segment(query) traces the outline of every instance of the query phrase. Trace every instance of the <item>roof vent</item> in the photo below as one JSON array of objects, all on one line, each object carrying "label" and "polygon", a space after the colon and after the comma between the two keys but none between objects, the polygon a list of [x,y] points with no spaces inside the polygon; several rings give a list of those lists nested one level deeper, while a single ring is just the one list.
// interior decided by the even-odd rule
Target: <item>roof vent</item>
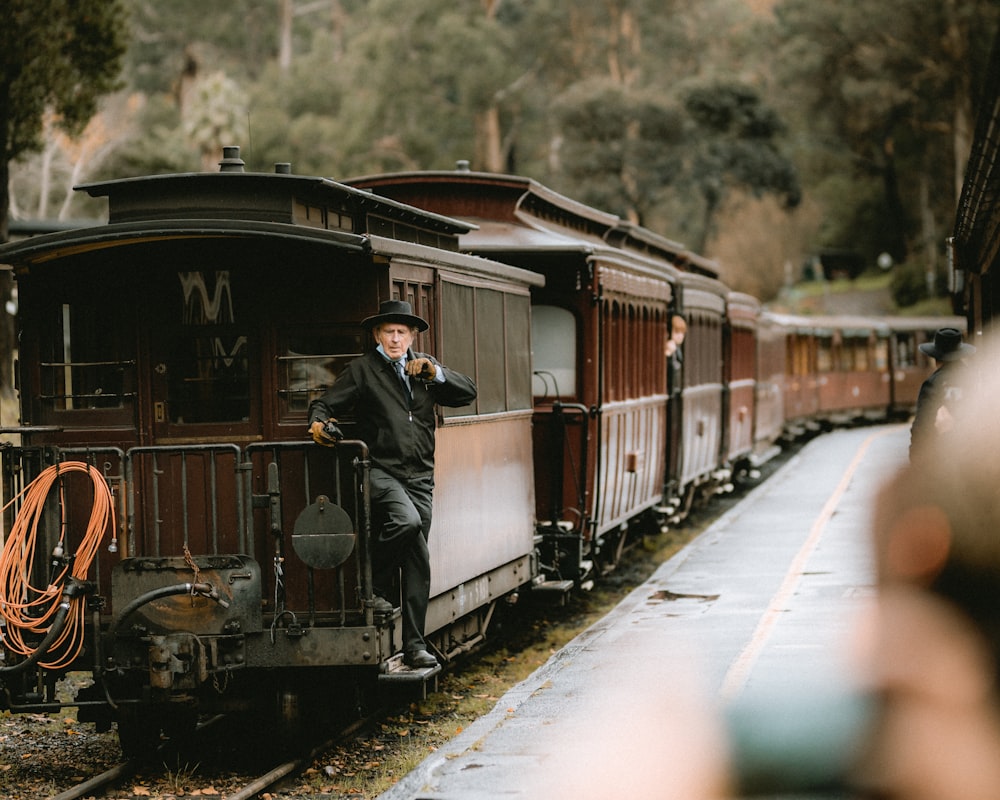
[{"label": "roof vent", "polygon": [[461,172],[470,172],[470,162],[465,159],[456,161],[456,171]]},{"label": "roof vent", "polygon": [[220,172],[244,172],[245,163],[240,157],[240,146],[223,146],[223,159],[219,162],[220,168]]},{"label": "roof vent", "polygon": [[276,174],[291,174],[291,162],[276,162],[274,166],[274,170]]}]

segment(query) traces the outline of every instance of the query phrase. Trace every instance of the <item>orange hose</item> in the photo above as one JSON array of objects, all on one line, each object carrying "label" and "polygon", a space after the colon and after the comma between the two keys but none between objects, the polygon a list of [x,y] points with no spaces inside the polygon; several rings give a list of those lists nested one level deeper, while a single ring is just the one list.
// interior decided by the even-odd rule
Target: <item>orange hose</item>
[{"label": "orange hose", "polygon": [[[110,526],[113,536],[116,526],[112,494],[102,475],[85,462],[65,462],[47,468],[2,508],[3,512],[21,497],[25,498],[0,553],[0,616],[5,621],[4,640],[9,650],[27,657],[35,652],[24,640],[24,633],[45,634],[61,600],[67,575],[84,581],[97,554],[104,532]],[[86,531],[74,556],[46,587],[31,585],[30,573],[36,560],[37,527],[41,520],[48,495],[60,477],[70,472],[86,472],[93,482],[93,505]],[[39,662],[40,666],[51,669],[65,668],[75,660],[83,648],[86,605],[84,595],[78,594],[70,598],[70,613],[65,629],[49,649],[50,660]],[[59,545],[65,547],[66,522],[63,489],[60,485],[60,507],[61,511]]]}]

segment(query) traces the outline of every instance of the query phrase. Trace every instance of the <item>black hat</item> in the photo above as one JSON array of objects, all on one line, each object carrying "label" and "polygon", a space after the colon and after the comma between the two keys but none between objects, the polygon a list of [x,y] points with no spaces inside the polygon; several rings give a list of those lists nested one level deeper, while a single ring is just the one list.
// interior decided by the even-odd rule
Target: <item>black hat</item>
[{"label": "black hat", "polygon": [[363,328],[368,329],[383,323],[398,323],[417,328],[419,332],[426,331],[430,325],[423,319],[413,314],[411,304],[405,301],[397,300],[389,300],[381,303],[379,309],[379,313],[363,320],[361,324]]},{"label": "black hat", "polygon": [[968,356],[975,352],[976,348],[962,341],[962,334],[958,329],[949,327],[938,330],[935,334],[933,341],[919,345],[920,351],[939,361],[955,361]]}]

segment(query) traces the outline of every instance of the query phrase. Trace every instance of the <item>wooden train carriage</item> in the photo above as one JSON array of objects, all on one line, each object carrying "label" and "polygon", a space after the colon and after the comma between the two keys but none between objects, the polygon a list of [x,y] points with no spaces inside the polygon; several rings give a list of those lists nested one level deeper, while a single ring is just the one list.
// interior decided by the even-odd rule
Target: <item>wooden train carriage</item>
[{"label": "wooden train carriage", "polygon": [[951,285],[954,311],[966,315],[971,343],[975,345],[980,337],[994,333],[1000,308],[1000,161],[996,158],[1000,147],[1000,31],[994,37],[989,59],[983,74],[980,101],[968,162],[958,204],[952,241]]},{"label": "wooden train carriage", "polygon": [[758,324],[760,305],[756,298],[743,293],[731,292],[726,296],[726,321],[724,329],[725,405],[723,440],[723,451],[724,461],[733,466],[734,470],[745,471],[750,465],[755,443],[754,427],[756,400],[757,346]]},{"label": "wooden train carriage", "polygon": [[818,416],[831,424],[839,424],[862,418],[882,418],[890,406],[891,378],[889,370],[889,330],[885,324],[873,319],[845,317],[830,317],[814,319],[817,343],[817,371],[819,390]]},{"label": "wooden train carriage", "polygon": [[889,351],[891,382],[890,414],[894,416],[907,416],[914,413],[920,388],[924,380],[933,372],[935,365],[933,360],[918,349],[920,345],[933,340],[935,332],[942,327],[954,327],[965,333],[967,325],[965,318],[955,316],[935,317],[891,317],[884,319],[889,329]]},{"label": "wooden train carriage", "polygon": [[781,451],[778,442],[783,438],[785,424],[785,371],[787,355],[787,342],[783,329],[772,315],[762,311],[758,318],[755,392],[754,447],[754,463],[760,465]]},{"label": "wooden train carriage", "polygon": [[766,313],[768,320],[778,328],[784,341],[783,349],[785,356],[783,394],[784,424],[786,435],[794,438],[818,427],[816,421],[820,405],[818,368],[817,363],[818,341],[815,323],[808,318],[782,314]]},{"label": "wooden train carriage", "polygon": [[[473,376],[480,390],[476,404],[443,415],[438,436],[429,641],[445,655],[483,633],[492,603],[532,581],[534,568],[529,289],[542,285],[537,275],[458,252],[458,236],[471,226],[321,178],[244,172],[237,152],[227,149],[221,172],[148,177],[81,187],[110,201],[108,225],[41,237],[0,247],[0,262],[13,266],[19,287],[21,446],[4,450],[9,491],[49,463],[78,458],[97,466],[114,488],[120,540],[115,553],[103,547],[95,567],[96,599],[112,656],[143,661],[147,655],[129,652],[125,629],[137,626],[166,636],[174,653],[173,685],[187,689],[200,670],[202,683],[254,667],[379,665],[398,648],[398,622],[372,620],[362,443],[323,449],[306,440],[307,407],[370,342],[358,325],[386,298],[405,298],[432,326],[413,346],[436,353],[445,364]],[[213,581],[232,602],[228,611],[204,598],[168,598],[133,608],[135,598],[193,576]],[[344,508],[349,520],[335,526],[299,515],[322,504],[320,494]],[[198,668],[182,666],[180,653],[197,650]],[[86,489],[79,489],[76,506],[88,508]]]},{"label": "wooden train carriage", "polygon": [[614,564],[630,522],[662,503],[665,468],[666,418],[666,372],[663,351],[676,271],[672,265],[684,260],[681,246],[611,215],[576,202],[523,177],[458,171],[392,174],[353,179],[352,185],[474,223],[476,228],[460,236],[462,249],[542,274],[546,284],[532,290],[536,501],[537,517],[549,541],[565,540],[552,548],[546,565],[557,575],[574,579],[586,573],[591,558]]},{"label": "wooden train carriage", "polygon": [[725,477],[718,474],[722,465],[725,374],[723,340],[728,290],[718,281],[703,275],[684,273],[680,277],[680,302],[678,307],[687,322],[687,333],[683,346],[683,379],[681,419],[682,438],[678,464],[672,465],[674,482],[686,496],[685,502],[688,507],[699,490],[713,488]]}]

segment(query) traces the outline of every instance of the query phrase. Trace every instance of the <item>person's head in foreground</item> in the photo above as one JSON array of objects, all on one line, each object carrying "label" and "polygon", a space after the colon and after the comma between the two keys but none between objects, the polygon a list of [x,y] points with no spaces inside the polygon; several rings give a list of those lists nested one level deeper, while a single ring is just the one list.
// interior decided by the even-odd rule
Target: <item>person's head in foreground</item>
[{"label": "person's head in foreground", "polygon": [[1000,713],[997,672],[1000,649],[1000,416],[993,407],[1000,388],[1000,354],[994,342],[977,355],[977,368],[968,374],[961,408],[955,413],[953,435],[933,445],[930,458],[903,466],[880,491],[874,512],[874,539],[879,593],[872,641],[870,681],[881,702],[878,723],[858,781],[881,797],[970,800],[1000,796]]}]

